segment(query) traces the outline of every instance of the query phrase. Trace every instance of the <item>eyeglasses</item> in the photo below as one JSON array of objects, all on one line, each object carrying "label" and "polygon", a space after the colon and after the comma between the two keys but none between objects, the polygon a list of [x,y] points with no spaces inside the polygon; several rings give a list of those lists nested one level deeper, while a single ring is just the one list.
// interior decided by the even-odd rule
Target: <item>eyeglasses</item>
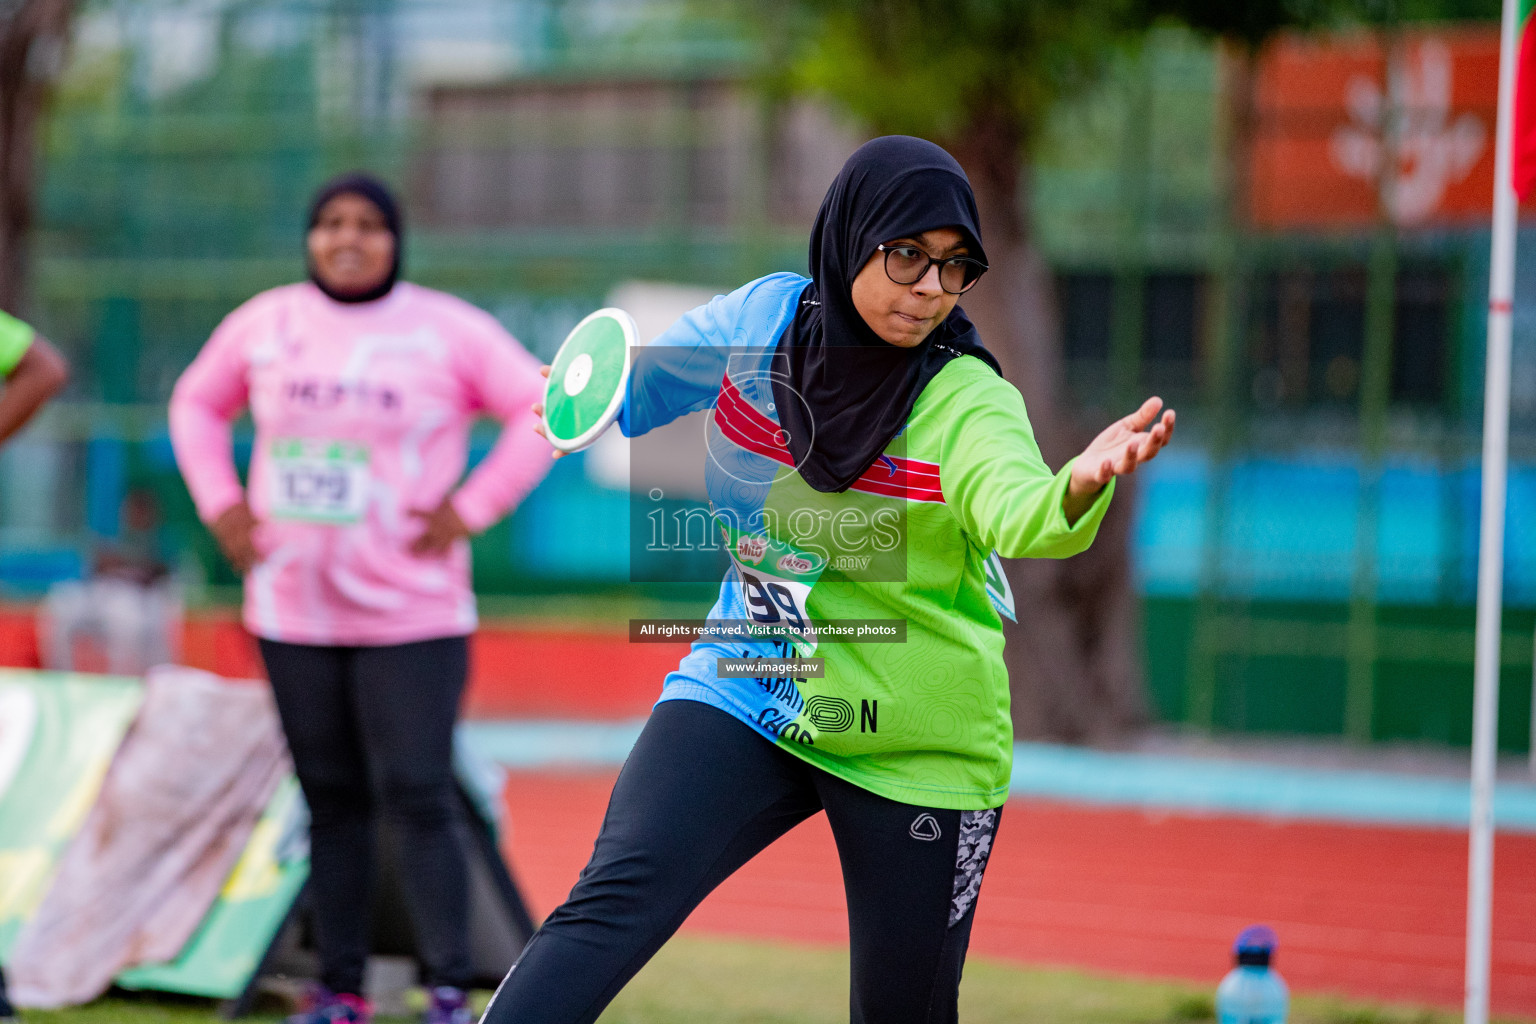
[{"label": "eyeglasses", "polygon": [[937,264],[939,268],[939,283],[945,292],[958,295],[968,291],[988,269],[988,265],[978,260],[961,256],[938,260],[916,246],[910,244],[890,246],[881,244],[876,246],[877,251],[883,252],[885,270],[889,279],[897,284],[910,285],[922,280],[930,266]]}]

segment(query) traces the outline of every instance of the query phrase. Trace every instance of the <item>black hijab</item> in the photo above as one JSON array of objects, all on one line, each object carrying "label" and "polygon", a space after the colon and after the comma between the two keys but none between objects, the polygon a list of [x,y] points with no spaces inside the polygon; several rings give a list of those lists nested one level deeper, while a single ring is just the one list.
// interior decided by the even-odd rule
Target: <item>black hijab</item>
[{"label": "black hijab", "polygon": [[308,277],[321,291],[333,300],[344,303],[365,303],[381,298],[390,292],[398,277],[401,265],[402,227],[400,210],[397,201],[386,185],[378,179],[364,172],[351,172],[334,178],[322,186],[311,201],[306,231],[314,229],[325,205],[339,195],[348,194],[356,195],[368,201],[378,209],[394,239],[394,257],[389,273],[378,285],[361,292],[339,292],[329,287],[319,276],[312,263],[308,263]]},{"label": "black hijab", "polygon": [[881,243],[939,228],[956,228],[964,237],[971,256],[985,263],[974,196],[963,170],[949,154],[935,144],[909,136],[885,136],[866,143],[849,158],[823,200],[810,237],[809,261],[811,281],[775,355],[774,401],[800,475],[818,492],[843,492],[869,468],[906,423],[921,391],[948,361],[963,353],[978,356],[1000,373],[996,359],[982,346],[977,332],[958,304],[920,345],[906,350],[882,340],[864,321],[851,300],[851,284]]}]

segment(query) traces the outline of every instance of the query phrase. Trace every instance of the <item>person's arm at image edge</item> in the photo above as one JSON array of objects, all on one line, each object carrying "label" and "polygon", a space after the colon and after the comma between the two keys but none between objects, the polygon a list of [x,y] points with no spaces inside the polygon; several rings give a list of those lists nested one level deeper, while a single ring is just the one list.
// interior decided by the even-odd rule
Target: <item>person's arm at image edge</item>
[{"label": "person's arm at image edge", "polygon": [[18,432],[47,401],[62,389],[69,376],[68,363],[60,353],[41,336],[33,335],[31,342],[12,370],[6,375],[4,389],[0,393],[0,445]]}]

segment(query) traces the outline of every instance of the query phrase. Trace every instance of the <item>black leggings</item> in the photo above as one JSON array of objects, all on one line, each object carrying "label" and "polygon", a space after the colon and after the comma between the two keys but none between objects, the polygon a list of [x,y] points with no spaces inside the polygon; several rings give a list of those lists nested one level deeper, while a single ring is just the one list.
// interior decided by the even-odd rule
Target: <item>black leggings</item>
[{"label": "black leggings", "polygon": [[467,673],[467,638],[453,637],[391,646],[335,647],[259,641],[297,773],[311,816],[310,891],[322,968],[320,982],[334,992],[361,993],[371,927],[376,803],[388,814],[396,837],[407,903],[429,984],[467,987],[471,971],[466,922],[468,904],[465,859],[454,829],[456,792],[452,766],[453,729]]},{"label": "black leggings", "polygon": [[872,794],[788,754],[721,710],[689,700],[673,700],[657,705],[619,776],[592,857],[565,903],[550,915],[511,969],[483,1018],[483,1024],[589,1024],[714,888],[774,840],[818,811],[825,810],[838,848],[849,906],[852,1021],[856,1024],[946,1024],[957,1019],[958,990],[976,899],[1000,810],[964,812],[903,804]]}]

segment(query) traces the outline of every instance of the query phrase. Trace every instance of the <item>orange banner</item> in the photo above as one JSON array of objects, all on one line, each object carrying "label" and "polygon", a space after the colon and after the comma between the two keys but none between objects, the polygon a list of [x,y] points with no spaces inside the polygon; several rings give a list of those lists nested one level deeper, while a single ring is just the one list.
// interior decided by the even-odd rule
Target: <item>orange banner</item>
[{"label": "orange banner", "polygon": [[[1389,87],[1386,48],[1381,36],[1373,34],[1325,37],[1283,37],[1265,50],[1257,69],[1255,122],[1250,167],[1249,214],[1255,226],[1275,229],[1366,226],[1386,207],[1401,227],[1472,223],[1491,216],[1494,136],[1499,47],[1497,26],[1402,33]],[[1396,121],[1396,157],[1387,175],[1382,173],[1384,126]]]}]

